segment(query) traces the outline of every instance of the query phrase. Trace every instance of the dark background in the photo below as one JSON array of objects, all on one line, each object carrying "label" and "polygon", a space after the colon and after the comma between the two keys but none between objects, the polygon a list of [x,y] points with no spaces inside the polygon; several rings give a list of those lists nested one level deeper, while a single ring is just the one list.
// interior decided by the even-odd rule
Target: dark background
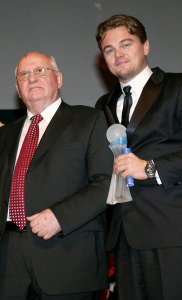
[{"label": "dark background", "polygon": [[137,18],[145,25],[151,47],[148,59],[150,67],[160,66],[164,71],[181,72],[182,68],[182,0],[176,0],[171,1],[155,0],[151,1],[145,0],[129,0],[125,1],[115,0],[102,0],[98,1],[94,0],[0,0],[0,51],[1,55],[0,62],[0,121],[7,122],[13,118],[18,116],[23,112],[18,110],[24,107],[16,94],[14,71],[17,64],[21,57],[28,52],[37,51],[54,56],[57,60],[63,75],[63,86],[61,90],[61,95],[64,100],[71,104],[82,104],[94,106],[97,99],[109,89],[113,86],[114,82],[113,78],[105,68],[100,55],[95,39],[95,33],[98,24],[114,14],[122,13],[132,15]]}]

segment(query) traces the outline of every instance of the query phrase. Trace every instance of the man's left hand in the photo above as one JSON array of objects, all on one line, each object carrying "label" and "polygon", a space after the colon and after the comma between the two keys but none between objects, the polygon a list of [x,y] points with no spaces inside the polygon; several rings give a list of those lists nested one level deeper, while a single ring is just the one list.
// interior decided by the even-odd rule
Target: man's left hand
[{"label": "man's left hand", "polygon": [[33,215],[29,217],[27,217],[27,220],[30,221],[30,227],[32,228],[32,232],[36,234],[46,240],[50,239],[50,238],[56,234],[61,231],[61,227],[57,219],[53,213],[50,209],[47,209],[39,213]]}]

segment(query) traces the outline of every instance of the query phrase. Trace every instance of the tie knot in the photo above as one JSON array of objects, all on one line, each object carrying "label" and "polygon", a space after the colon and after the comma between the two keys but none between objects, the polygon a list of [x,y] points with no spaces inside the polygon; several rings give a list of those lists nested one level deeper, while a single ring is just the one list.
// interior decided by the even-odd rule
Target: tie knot
[{"label": "tie knot", "polygon": [[123,89],[124,93],[126,94],[130,92],[131,88],[131,86],[125,86]]},{"label": "tie knot", "polygon": [[41,115],[42,114],[38,114],[33,116],[30,118],[32,124],[37,124],[44,119],[43,118]]}]

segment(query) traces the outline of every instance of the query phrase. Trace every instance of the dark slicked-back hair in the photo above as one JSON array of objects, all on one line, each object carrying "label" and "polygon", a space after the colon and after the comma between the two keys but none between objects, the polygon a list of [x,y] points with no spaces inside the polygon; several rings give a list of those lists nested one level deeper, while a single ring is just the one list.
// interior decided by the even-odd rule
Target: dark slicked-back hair
[{"label": "dark slicked-back hair", "polygon": [[130,34],[135,35],[139,38],[142,44],[144,44],[147,39],[145,28],[141,22],[137,19],[131,16],[118,14],[120,15],[115,15],[110,17],[110,18],[103,22],[98,25],[96,34],[96,38],[98,45],[98,46],[102,52],[102,50],[101,45],[104,33],[109,30],[115,29],[115,28],[124,26],[128,31]]}]

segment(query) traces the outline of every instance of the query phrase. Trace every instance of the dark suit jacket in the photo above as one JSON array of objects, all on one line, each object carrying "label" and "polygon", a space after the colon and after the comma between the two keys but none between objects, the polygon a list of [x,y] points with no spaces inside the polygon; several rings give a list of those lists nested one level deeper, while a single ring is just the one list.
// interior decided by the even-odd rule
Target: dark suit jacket
[{"label": "dark suit jacket", "polygon": [[[144,160],[154,159],[162,185],[158,185],[155,179],[148,179],[143,181],[135,180],[135,186],[130,189],[134,201],[123,204],[118,204],[113,207],[113,216],[107,246],[108,250],[114,249],[116,242],[122,225],[128,242],[132,247],[137,249],[169,247],[182,246],[182,236],[181,232],[182,228],[182,74],[178,74],[166,73],[158,68],[155,68],[151,77],[146,84],[127,128],[128,145],[137,156]],[[104,110],[109,126],[118,120],[110,115],[113,108],[115,100],[115,95],[118,93],[119,83],[109,95],[102,96],[97,102],[96,107]]]},{"label": "dark suit jacket", "polygon": [[[26,207],[26,215],[30,216],[47,208],[51,209],[57,218],[63,230],[63,235],[59,234],[46,241],[31,232],[28,223],[28,236],[30,240],[33,268],[40,288],[47,294],[57,294],[76,293],[107,288],[108,278],[107,259],[105,253],[105,227],[103,213],[106,208],[106,201],[112,170],[113,158],[106,139],[106,131],[107,127],[103,113],[95,109],[82,106],[70,106],[63,101],[47,128],[38,146],[27,173],[25,189]],[[0,237],[2,238],[6,222],[12,175],[20,134],[25,118],[24,117],[12,123],[0,128]]]}]

